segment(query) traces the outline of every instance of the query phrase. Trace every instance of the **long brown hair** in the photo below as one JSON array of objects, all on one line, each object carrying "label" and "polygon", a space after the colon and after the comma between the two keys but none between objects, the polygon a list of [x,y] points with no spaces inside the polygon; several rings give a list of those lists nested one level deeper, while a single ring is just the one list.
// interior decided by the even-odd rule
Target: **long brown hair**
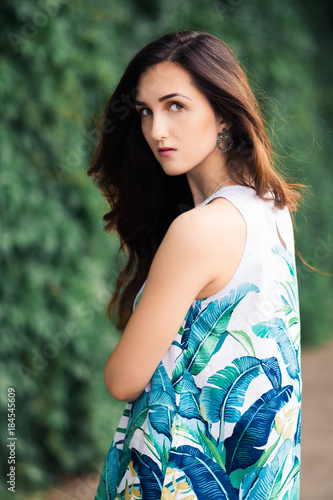
[{"label": "long brown hair", "polygon": [[275,205],[280,208],[288,206],[291,214],[296,211],[300,197],[298,190],[302,185],[285,182],[273,166],[271,145],[264,126],[264,120],[257,101],[250,87],[246,76],[233,52],[223,41],[208,33],[185,30],[167,34],[147,45],[132,59],[107,104],[98,128],[99,143],[87,174],[96,178],[96,184],[110,204],[111,210],[103,216],[106,231],[114,230],[119,236],[121,244],[119,251],[129,254],[126,266],[120,272],[117,278],[115,290],[108,307],[109,319],[119,300],[117,329],[124,330],[132,311],[135,296],[146,278],[153,258],[170,224],[185,207],[194,208],[193,200],[186,175],[172,176],[166,175],[150,149],[142,133],[140,116],[134,108],[138,79],[145,70],[158,63],[168,61],[179,64],[191,74],[193,85],[205,95],[218,116],[233,124],[230,130],[234,143],[227,160],[227,168],[230,177],[242,185],[252,185],[263,200],[268,191],[272,193]]}]

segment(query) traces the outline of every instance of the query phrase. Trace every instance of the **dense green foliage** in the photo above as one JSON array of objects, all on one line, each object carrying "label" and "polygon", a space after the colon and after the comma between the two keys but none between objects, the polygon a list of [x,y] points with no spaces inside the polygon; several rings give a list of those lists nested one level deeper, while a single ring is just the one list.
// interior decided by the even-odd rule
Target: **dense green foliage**
[{"label": "dense green foliage", "polygon": [[[2,109],[1,142],[0,252],[1,280],[1,356],[7,362],[0,365],[1,390],[0,402],[2,414],[1,443],[5,450],[7,439],[6,416],[8,386],[16,389],[16,427],[17,442],[16,457],[17,489],[22,491],[41,485],[51,485],[62,472],[73,473],[84,470],[100,470],[122,407],[111,400],[103,384],[103,366],[119,335],[107,319],[106,308],[118,269],[117,257],[118,240],[103,233],[102,216],[107,206],[85,173],[95,145],[93,116],[98,116],[130,57],[148,42],[168,29],[189,27],[209,31],[227,42],[239,57],[264,108],[275,149],[280,156],[279,166],[288,177],[312,186],[312,194],[307,196],[296,219],[296,243],[303,257],[313,266],[332,273],[333,242],[330,219],[333,207],[331,192],[333,182],[330,163],[333,151],[330,135],[333,113],[332,68],[330,64],[330,13],[325,9],[315,8],[309,1],[275,2],[236,0],[171,0],[167,2],[123,0],[71,2],[64,0],[25,1],[5,0],[1,17],[0,96]],[[303,341],[308,345],[322,342],[332,334],[332,278],[310,271],[298,260],[298,268]],[[6,491],[7,453],[2,456],[2,486]]]}]

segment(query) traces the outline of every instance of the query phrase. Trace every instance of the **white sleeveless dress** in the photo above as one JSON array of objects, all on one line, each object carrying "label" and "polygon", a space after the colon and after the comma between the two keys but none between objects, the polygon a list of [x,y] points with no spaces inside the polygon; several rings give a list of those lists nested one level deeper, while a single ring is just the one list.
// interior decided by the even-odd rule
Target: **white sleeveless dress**
[{"label": "white sleeveless dress", "polygon": [[[218,196],[225,198],[237,208],[244,218],[247,228],[246,244],[242,259],[233,277],[223,289],[204,299],[194,300],[172,344],[160,363],[146,389],[137,400],[127,405],[107,455],[95,499],[190,500],[299,500],[301,407],[300,329],[298,291],[295,264],[293,227],[288,209],[275,209],[272,201],[262,201],[252,188],[237,185],[223,187],[196,207],[205,205]],[[134,309],[144,288],[144,283],[133,304]]]}]

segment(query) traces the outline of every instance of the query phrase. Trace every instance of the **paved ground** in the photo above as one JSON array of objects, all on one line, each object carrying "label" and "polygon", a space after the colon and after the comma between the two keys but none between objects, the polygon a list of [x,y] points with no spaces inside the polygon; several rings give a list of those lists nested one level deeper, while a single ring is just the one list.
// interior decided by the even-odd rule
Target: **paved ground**
[{"label": "paved ground", "polygon": [[[301,491],[300,500],[333,500],[333,342],[324,348],[308,351],[303,350],[302,359],[303,387],[302,420],[302,454],[301,477]],[[32,495],[31,500],[93,500],[99,478],[95,473],[87,476],[74,478],[60,488],[51,491],[45,494]]]}]

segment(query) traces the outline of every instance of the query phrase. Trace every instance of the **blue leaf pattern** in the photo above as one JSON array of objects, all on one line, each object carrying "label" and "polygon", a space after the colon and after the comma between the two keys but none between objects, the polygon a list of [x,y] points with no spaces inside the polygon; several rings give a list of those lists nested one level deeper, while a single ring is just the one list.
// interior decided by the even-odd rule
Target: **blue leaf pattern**
[{"label": "blue leaf pattern", "polygon": [[106,464],[106,472],[107,484],[112,486],[109,492],[111,499],[115,495],[116,491],[116,487],[115,487],[118,475],[119,465],[119,451],[115,446],[111,446],[110,450],[107,456],[105,466]]},{"label": "blue leaf pattern", "polygon": [[133,452],[133,463],[139,479],[142,490],[142,495],[145,500],[155,500],[161,496],[162,489],[164,477],[162,472],[156,463],[149,456],[140,453],[134,449]]},{"label": "blue leaf pattern", "polygon": [[289,374],[291,378],[295,379],[299,377],[300,370],[298,358],[298,353],[295,348],[289,335],[287,326],[281,318],[275,317],[268,321],[262,322],[252,326],[252,329],[255,334],[262,338],[267,337],[273,339],[277,342],[280,351],[287,368]]},{"label": "blue leaf pattern", "polygon": [[195,384],[192,374],[185,370],[183,375],[182,382],[182,391],[179,398],[179,402],[178,413],[182,416],[187,418],[202,419],[200,408],[199,397],[201,392]]},{"label": "blue leaf pattern", "polygon": [[286,263],[288,267],[291,277],[294,278],[296,277],[296,271],[295,266],[293,260],[293,256],[289,250],[284,248],[280,243],[272,248],[272,253],[282,257]]},{"label": "blue leaf pattern", "polygon": [[[172,500],[206,500],[210,498],[222,500],[299,500],[300,445],[301,423],[300,401],[301,391],[299,319],[296,274],[293,255],[279,243],[269,250],[272,260],[279,270],[274,287],[274,310],[258,318],[254,313],[266,296],[257,284],[241,280],[233,287],[214,295],[211,299],[200,299],[193,302],[170,349],[157,368],[149,384],[137,400],[127,404],[106,458],[95,500]],[[246,321],[240,324],[235,321],[245,317]],[[136,306],[142,292],[142,288],[135,301]]]},{"label": "blue leaf pattern", "polygon": [[[262,468],[257,475],[250,478],[254,481],[251,483],[245,479],[241,487],[241,493],[240,500],[272,500],[278,498],[283,492],[285,485],[288,481],[282,482],[283,471],[286,465],[286,462],[292,448],[292,443],[290,439],[287,439],[281,446],[271,463]],[[289,472],[289,481],[297,485],[299,478],[299,463],[298,458]]]},{"label": "blue leaf pattern", "polygon": [[279,391],[272,389],[260,397],[243,415],[237,423],[233,432],[232,436],[225,440],[226,456],[226,470],[230,473],[236,469],[240,468],[244,469],[256,463],[264,451],[260,448],[266,445],[276,414],[290,398],[292,391],[292,386],[286,386]]},{"label": "blue leaf pattern", "polygon": [[259,293],[259,289],[251,283],[243,283],[236,288],[230,291],[229,295],[216,300],[209,303],[207,307],[198,315],[192,325],[191,336],[188,341],[186,350],[184,350],[176,361],[176,365],[173,375],[173,380],[174,384],[178,383],[181,379],[185,369],[195,375],[201,372],[205,367],[210,359],[221,347],[228,333],[226,330],[231,316],[235,308],[244,297],[251,291]]},{"label": "blue leaf pattern", "polygon": [[261,370],[261,361],[256,358],[247,356],[233,360],[233,366],[229,366],[219,371],[208,379],[207,384],[202,390],[200,400],[205,419],[213,423],[222,420],[226,422],[237,422],[241,415],[240,409],[243,405],[246,391],[251,381],[257,377]]},{"label": "blue leaf pattern", "polygon": [[237,490],[233,488],[227,475],[216,463],[196,448],[185,445],[170,453],[170,463],[171,467],[180,468],[186,475],[193,487],[193,491],[199,500],[207,500],[207,498],[214,498],[222,500],[238,500]]},{"label": "blue leaf pattern", "polygon": [[191,332],[192,325],[195,320],[200,312],[200,308],[198,303],[195,303],[195,306],[190,308],[187,315],[186,314],[185,322],[184,331],[182,335],[181,343],[181,347],[182,349],[186,349],[187,347]]}]

